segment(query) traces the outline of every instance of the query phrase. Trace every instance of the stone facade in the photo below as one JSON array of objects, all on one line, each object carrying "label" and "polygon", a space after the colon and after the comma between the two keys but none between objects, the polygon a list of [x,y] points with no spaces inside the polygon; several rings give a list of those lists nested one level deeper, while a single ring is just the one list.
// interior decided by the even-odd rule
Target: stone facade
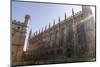
[{"label": "stone facade", "polygon": [[[23,52],[22,47],[23,49],[23,44],[25,37],[25,32],[21,33],[17,33],[20,35],[14,34],[12,34],[12,43],[13,47],[12,48],[15,54],[18,49],[19,52],[21,52],[21,54],[16,53],[19,55],[21,55],[20,59],[19,57],[15,57],[21,60],[21,65],[28,64],[42,64],[55,63],[52,61],[57,60],[61,62],[65,62],[63,60],[67,58],[69,60],[71,58],[96,58],[96,45],[95,36],[96,38],[95,29],[95,23],[94,17],[91,10],[89,6],[82,6],[82,11],[80,11],[76,13],[75,14],[73,8],[72,11],[72,16],[71,16],[67,18],[65,13],[65,19],[61,21],[59,16],[58,20],[58,24],[55,24],[55,19],[52,27],[49,23],[49,28],[45,27],[45,30],[42,28],[41,32],[35,32],[33,35],[31,30],[29,35],[28,42],[30,44],[28,44],[26,52]],[[17,47],[13,46],[15,45],[13,44],[17,44]],[[15,24],[11,26],[13,27],[14,26],[16,28]],[[27,24],[26,24],[24,28],[25,30]],[[19,51],[20,47],[22,49]],[[26,22],[29,20],[25,21]],[[15,36],[15,40],[14,38]],[[17,50],[15,49],[17,48]],[[17,37],[19,38],[16,38]],[[14,40],[16,41],[13,41]],[[19,45],[21,46],[18,46]]]},{"label": "stone facade", "polygon": [[26,14],[24,22],[20,22],[15,20],[12,21],[11,26],[11,56],[12,62],[11,60],[12,64],[13,65],[17,65],[22,64],[22,57],[24,45],[24,43],[26,35],[26,30],[28,22],[28,21],[30,17],[31,16],[27,15]]},{"label": "stone facade", "polygon": [[[95,36],[95,23],[96,23],[93,16],[92,12],[89,6],[82,6],[82,11],[77,12],[79,13],[74,13],[74,11],[72,8],[72,16],[71,16],[67,18],[66,17],[66,13],[65,15],[65,19],[62,21],[60,21],[60,16],[58,20],[59,23],[57,24],[56,25],[54,20],[52,28],[49,23],[49,27],[47,30],[46,26],[44,31],[42,30],[41,32],[37,33],[37,32],[32,36],[32,35],[31,31],[30,33],[32,37],[31,37],[29,37],[29,44],[27,48],[29,49],[22,55],[24,56],[23,59],[23,64],[44,64],[49,63],[50,59],[51,60],[64,58],[95,58],[96,52],[94,51],[96,51],[95,47],[96,49]],[[50,63],[54,63],[52,62],[51,62]]]}]

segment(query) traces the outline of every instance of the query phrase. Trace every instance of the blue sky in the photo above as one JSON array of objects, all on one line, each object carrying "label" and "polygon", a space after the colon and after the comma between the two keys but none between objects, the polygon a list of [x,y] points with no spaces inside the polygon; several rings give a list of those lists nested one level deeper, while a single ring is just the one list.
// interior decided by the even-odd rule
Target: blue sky
[{"label": "blue sky", "polygon": [[28,14],[31,16],[30,24],[29,25],[33,32],[35,32],[42,28],[43,26],[44,28],[46,24],[48,28],[48,26],[50,22],[52,26],[53,23],[54,18],[57,24],[58,21],[58,17],[60,16],[61,20],[63,20],[65,12],[66,12],[67,17],[68,16],[71,15],[71,11],[73,7],[76,13],[77,11],[81,10],[81,6],[66,5],[52,4],[38,3],[24,2],[14,2],[16,1],[12,2],[12,20],[17,19],[15,20],[24,21],[24,17],[27,13]]},{"label": "blue sky", "polygon": [[58,23],[58,19],[59,15],[62,21],[64,19],[64,15],[66,11],[66,16],[68,17],[72,15],[72,8],[73,8],[75,13],[81,10],[81,6],[79,5],[68,5],[58,4],[54,4],[40,3],[25,2],[20,2],[12,1],[12,20],[15,20],[23,22],[24,20],[25,15],[28,14],[32,17],[31,18],[29,22],[29,26],[27,30],[27,35],[26,33],[27,36],[25,40],[24,49],[25,50],[27,46],[27,41],[30,28],[31,29],[33,33],[42,29],[42,26],[44,29],[46,24],[48,28],[49,24],[50,22],[52,26],[53,25],[53,21],[54,19],[56,23]]}]

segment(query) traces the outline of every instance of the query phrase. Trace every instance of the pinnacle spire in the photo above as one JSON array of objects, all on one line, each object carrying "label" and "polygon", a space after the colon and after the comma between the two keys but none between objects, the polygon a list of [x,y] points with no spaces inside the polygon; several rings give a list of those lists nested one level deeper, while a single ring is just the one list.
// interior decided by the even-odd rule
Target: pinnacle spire
[{"label": "pinnacle spire", "polygon": [[47,27],[45,24],[45,29],[46,31]]},{"label": "pinnacle spire", "polygon": [[82,5],[82,13],[86,15],[91,14],[92,14],[92,10],[91,10],[90,6],[86,5]]},{"label": "pinnacle spire", "polygon": [[66,11],[65,13],[65,21],[66,19]]},{"label": "pinnacle spire", "polygon": [[58,22],[60,23],[60,15],[58,18]]},{"label": "pinnacle spire", "polygon": [[74,9],[72,7],[72,14],[74,17]]},{"label": "pinnacle spire", "polygon": [[53,20],[53,25],[55,25],[55,20]]}]

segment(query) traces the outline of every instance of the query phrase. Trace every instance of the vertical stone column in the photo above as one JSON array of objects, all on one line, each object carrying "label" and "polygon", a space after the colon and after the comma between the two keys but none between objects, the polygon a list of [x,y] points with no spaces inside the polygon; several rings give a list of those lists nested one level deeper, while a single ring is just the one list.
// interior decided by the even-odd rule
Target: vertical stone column
[{"label": "vertical stone column", "polygon": [[77,57],[77,50],[76,52],[77,46],[77,30],[76,26],[77,28],[76,23],[74,17],[74,9],[72,7],[72,15],[73,19],[72,17],[72,23],[73,35],[73,41],[74,53],[74,57]]},{"label": "vertical stone column", "polygon": [[49,40],[49,44],[48,44],[50,47],[51,43],[51,37],[50,26],[50,22],[49,25],[49,30],[48,34],[49,38],[48,36]]},{"label": "vertical stone column", "polygon": [[54,48],[56,45],[56,38],[55,27],[55,19],[53,22],[53,36],[54,34],[53,44]]},{"label": "vertical stone column", "polygon": [[58,18],[59,30],[59,48],[61,45],[61,28],[60,17]]}]

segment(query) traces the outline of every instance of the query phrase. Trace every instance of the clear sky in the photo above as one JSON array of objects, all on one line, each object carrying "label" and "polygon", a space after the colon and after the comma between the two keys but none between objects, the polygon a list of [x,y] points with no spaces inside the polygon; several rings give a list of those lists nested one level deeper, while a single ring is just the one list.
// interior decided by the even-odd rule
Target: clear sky
[{"label": "clear sky", "polygon": [[30,24],[30,28],[31,27],[33,32],[35,32],[37,29],[37,32],[40,28],[41,30],[41,27],[45,27],[46,24],[48,27],[49,21],[52,25],[54,19],[55,19],[57,23],[58,21],[58,17],[60,16],[62,20],[64,17],[65,11],[67,16],[71,15],[71,11],[73,7],[76,13],[77,11],[81,10],[81,6],[66,5],[52,4],[38,3],[24,2],[12,2],[12,19],[14,20],[15,19],[21,21],[25,20],[24,19],[24,17],[27,13],[28,14],[31,16]]},{"label": "clear sky", "polygon": [[[75,13],[81,10],[81,6],[79,5],[68,5],[58,4],[54,4],[40,3],[26,2],[19,2],[13,1],[12,4],[12,20],[14,20],[14,19],[18,21],[22,21],[23,23],[25,15],[28,14],[32,17],[31,18],[29,22],[29,24],[28,31],[29,33],[29,31],[31,28],[33,33],[37,31],[39,31],[39,28],[41,31],[42,26],[44,28],[46,24],[47,26],[47,28],[50,22],[52,26],[54,18],[57,24],[58,20],[59,15],[62,21],[64,19],[64,15],[66,11],[66,15],[67,17],[72,15],[72,8],[74,8]],[[25,47],[26,49],[26,44]],[[27,36],[28,34],[27,32]]]}]

